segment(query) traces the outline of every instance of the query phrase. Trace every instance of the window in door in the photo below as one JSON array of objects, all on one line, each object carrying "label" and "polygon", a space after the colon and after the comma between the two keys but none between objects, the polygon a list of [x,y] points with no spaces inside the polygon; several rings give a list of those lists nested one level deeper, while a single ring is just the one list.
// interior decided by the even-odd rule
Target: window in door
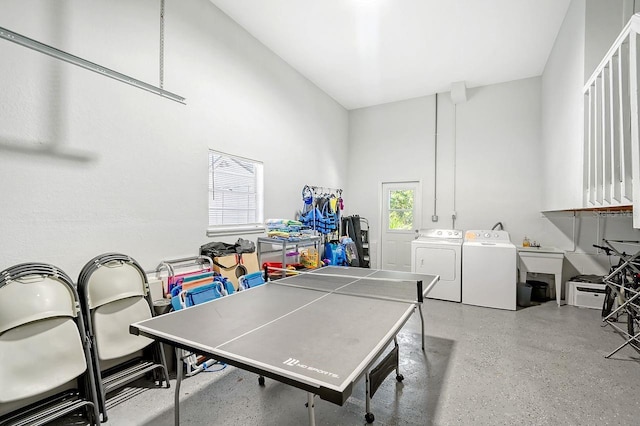
[{"label": "window in door", "polygon": [[389,192],[388,223],[388,230],[400,230],[404,231],[413,229],[414,217],[413,218],[414,206],[414,189],[402,189],[398,190],[392,190]]}]

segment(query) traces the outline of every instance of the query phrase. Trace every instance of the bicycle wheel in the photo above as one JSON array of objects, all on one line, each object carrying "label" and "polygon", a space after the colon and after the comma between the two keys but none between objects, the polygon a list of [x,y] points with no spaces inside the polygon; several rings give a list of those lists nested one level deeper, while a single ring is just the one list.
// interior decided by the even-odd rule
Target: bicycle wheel
[{"label": "bicycle wheel", "polygon": [[[640,313],[638,313],[637,309],[633,308],[629,308],[627,314],[627,322],[628,334],[631,336],[635,336],[640,330]],[[630,345],[631,345],[638,350],[640,350],[640,342],[637,340],[631,340]]]},{"label": "bicycle wheel", "polygon": [[602,318],[607,317],[612,311],[615,300],[615,294],[609,285],[606,285],[605,291],[605,295],[603,301],[602,311],[601,314]]},{"label": "bicycle wheel", "polygon": [[[627,315],[627,331],[630,337],[630,338],[636,335],[640,330],[640,307],[637,300],[635,300],[626,304],[625,308]],[[628,289],[625,290],[625,298],[629,300],[640,290],[637,283],[633,282]],[[640,337],[636,340],[631,340],[630,343],[636,350],[640,350]]]}]

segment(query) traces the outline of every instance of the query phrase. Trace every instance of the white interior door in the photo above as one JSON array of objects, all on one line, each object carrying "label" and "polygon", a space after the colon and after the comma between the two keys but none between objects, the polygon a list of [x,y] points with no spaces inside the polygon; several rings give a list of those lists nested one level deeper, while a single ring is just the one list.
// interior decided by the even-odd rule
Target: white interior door
[{"label": "white interior door", "polygon": [[382,214],[381,227],[381,269],[411,272],[411,243],[415,238],[417,231],[420,227],[421,214],[420,182],[394,182],[382,184],[381,210]]}]

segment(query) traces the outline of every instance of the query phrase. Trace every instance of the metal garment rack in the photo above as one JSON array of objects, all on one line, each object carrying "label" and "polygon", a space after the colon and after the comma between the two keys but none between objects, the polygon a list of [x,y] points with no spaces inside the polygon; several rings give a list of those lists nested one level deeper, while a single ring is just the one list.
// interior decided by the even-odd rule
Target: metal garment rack
[{"label": "metal garment rack", "polygon": [[[640,330],[634,328],[633,334],[630,334],[628,326],[626,330],[620,327],[617,320],[622,314],[626,314],[628,323],[633,322],[635,317],[640,313],[640,289],[635,289],[616,281],[616,278],[620,273],[625,274],[627,270],[631,270],[634,276],[640,273],[640,241],[618,240],[604,240],[605,244],[610,247],[613,251],[623,262],[607,275],[603,278],[605,283],[610,289],[612,295],[620,304],[602,320],[611,327],[626,341],[604,357],[609,358],[628,345],[640,353]],[[634,255],[629,255],[616,249],[612,243],[624,244],[639,247]]]},{"label": "metal garment rack", "polygon": [[[332,196],[342,199],[342,195],[343,191],[341,188],[336,188],[308,185],[304,185],[311,190],[315,204],[315,198],[319,197],[323,197]],[[332,235],[337,239],[340,235],[340,218],[341,216],[340,211],[340,207],[338,204],[336,207],[336,213],[337,229],[329,234],[321,234],[323,235],[327,235],[326,240],[330,240]],[[314,230],[316,229],[314,223]],[[314,208],[313,204],[311,207]]]},{"label": "metal garment rack", "polygon": [[310,189],[314,192],[314,196],[322,193],[335,193],[339,196],[341,196],[343,191],[342,189],[338,188],[332,188],[328,187],[316,186],[308,185]]}]

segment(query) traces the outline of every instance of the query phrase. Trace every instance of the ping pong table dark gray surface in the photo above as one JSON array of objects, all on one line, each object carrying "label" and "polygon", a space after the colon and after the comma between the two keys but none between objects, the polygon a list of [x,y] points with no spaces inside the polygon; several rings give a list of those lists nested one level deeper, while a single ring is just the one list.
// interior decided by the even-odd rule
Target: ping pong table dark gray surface
[{"label": "ping pong table dark gray surface", "polygon": [[[131,332],[159,340],[184,349],[203,354],[241,368],[297,387],[341,406],[350,395],[353,385],[373,364],[408,320],[418,304],[415,282],[385,281],[370,279],[373,270],[335,267],[327,267],[313,273],[297,275],[268,283],[218,299],[131,325]],[[438,276],[412,275],[409,279],[418,278],[429,284],[437,282]],[[399,280],[400,274],[381,274]]]}]

